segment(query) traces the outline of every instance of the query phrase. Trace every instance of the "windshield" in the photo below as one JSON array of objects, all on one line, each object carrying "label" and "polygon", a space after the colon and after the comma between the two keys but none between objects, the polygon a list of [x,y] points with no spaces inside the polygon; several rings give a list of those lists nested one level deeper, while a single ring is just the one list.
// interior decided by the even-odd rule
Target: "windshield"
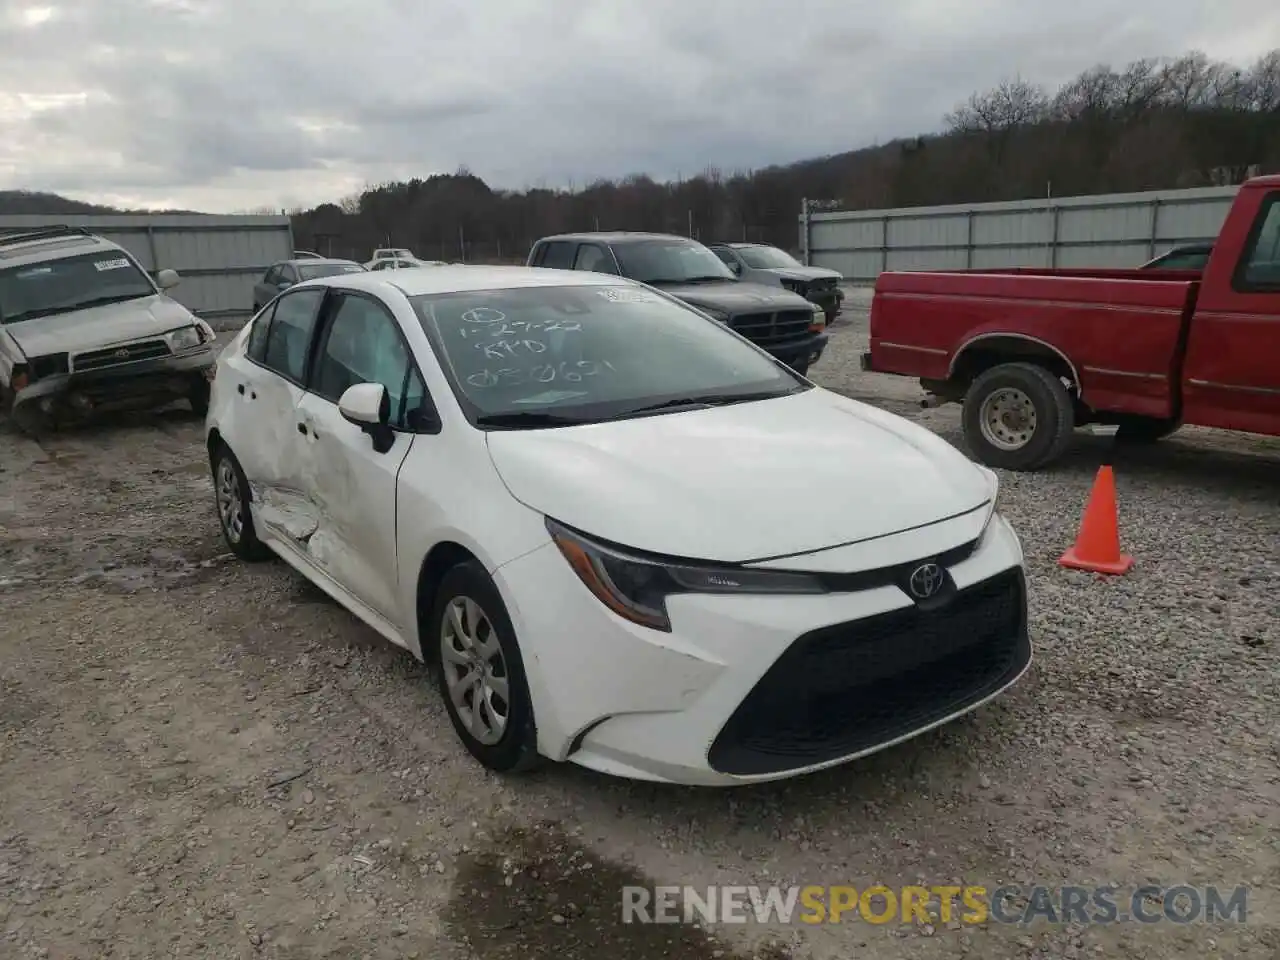
[{"label": "windshield", "polygon": [[77,310],[88,307],[152,296],[157,292],[147,276],[128,257],[109,251],[53,260],[0,270],[0,323],[8,324]]},{"label": "windshield", "polygon": [[469,419],[477,425],[546,426],[538,421],[563,418],[563,422],[589,422],[641,414],[642,409],[684,401],[721,403],[780,396],[811,388],[781,365],[717,323],[666,296],[630,284],[518,288],[409,298]]},{"label": "windshield", "polygon": [[623,274],[630,278],[646,284],[672,284],[703,280],[737,280],[724,263],[708,248],[697,242],[673,238],[621,243],[613,247]]},{"label": "windshield", "polygon": [[296,264],[297,269],[302,280],[308,280],[317,278],[357,272],[366,272],[362,266],[352,263],[333,263],[307,264]]},{"label": "windshield", "polygon": [[757,269],[770,269],[798,267],[803,266],[798,260],[779,248],[766,246],[744,247],[736,248],[736,252],[749,267]]}]

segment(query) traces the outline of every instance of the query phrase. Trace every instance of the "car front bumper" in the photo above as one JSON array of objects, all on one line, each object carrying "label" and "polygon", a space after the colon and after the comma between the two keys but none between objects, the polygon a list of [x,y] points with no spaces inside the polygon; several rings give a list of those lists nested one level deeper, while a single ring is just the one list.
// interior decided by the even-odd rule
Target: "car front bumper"
[{"label": "car front bumper", "polygon": [[[668,599],[672,633],[649,630],[613,615],[579,582],[556,547],[549,544],[494,571],[522,646],[534,704],[541,753],[619,777],[692,785],[727,786],[787,778],[838,765],[906,740],[974,709],[1013,685],[1030,664],[1022,549],[1011,527],[997,514],[968,556],[948,568],[955,590],[944,606],[927,612],[892,583],[854,592],[801,596],[678,595]],[[919,530],[910,533],[912,549],[929,540]],[[954,537],[934,544],[934,555],[954,546]]]},{"label": "car front bumper", "polygon": [[67,409],[80,413],[110,408],[120,403],[131,403],[143,400],[165,401],[185,397],[191,393],[193,381],[205,377],[214,366],[218,354],[213,344],[204,344],[180,354],[135,362],[83,373],[56,374],[44,377],[17,392],[14,397],[14,414],[17,419],[30,412],[48,416]]},{"label": "car front bumper", "polygon": [[829,341],[829,335],[823,331],[794,342],[763,347],[775,358],[794,368],[806,369],[820,359]]},{"label": "car front bumper", "polygon": [[828,316],[838,313],[841,308],[844,297],[844,291],[837,286],[832,288],[807,293],[807,299],[821,307]]}]

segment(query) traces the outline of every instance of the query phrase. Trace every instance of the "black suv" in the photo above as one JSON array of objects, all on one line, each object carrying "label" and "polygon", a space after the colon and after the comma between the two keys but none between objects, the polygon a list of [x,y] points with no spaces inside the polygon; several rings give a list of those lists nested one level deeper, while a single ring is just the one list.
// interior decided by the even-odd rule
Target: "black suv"
[{"label": "black suv", "polygon": [[803,297],[778,287],[740,281],[709,248],[691,239],[674,235],[623,232],[566,234],[543,238],[534,244],[526,264],[533,267],[581,270],[616,275],[639,281],[676,297],[726,325],[803,375],[821,356],[828,341],[822,311]]}]

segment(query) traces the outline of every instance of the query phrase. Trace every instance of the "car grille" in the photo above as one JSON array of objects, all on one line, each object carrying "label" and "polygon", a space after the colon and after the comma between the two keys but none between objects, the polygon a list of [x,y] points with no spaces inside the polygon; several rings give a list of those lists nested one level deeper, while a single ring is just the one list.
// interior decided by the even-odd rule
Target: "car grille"
[{"label": "car grille", "polygon": [[837,280],[834,278],[822,278],[809,281],[809,293],[827,292],[831,292],[835,290],[837,286]]},{"label": "car grille", "polygon": [[796,639],[745,698],[711,746],[707,762],[720,773],[745,776],[778,773],[840,759],[906,735],[985,698],[1015,678],[1029,660],[1024,577],[1020,568],[1014,569],[951,595],[946,603],[926,609],[915,606],[810,632]]},{"label": "car grille", "polygon": [[110,348],[84,352],[74,357],[73,372],[82,373],[167,356],[170,352],[167,342],[163,338],[132,343]]},{"label": "car grille", "polygon": [[753,342],[765,347],[801,338],[806,335],[813,320],[813,313],[809,311],[783,311],[775,313],[759,313],[735,315],[731,318],[730,327]]}]

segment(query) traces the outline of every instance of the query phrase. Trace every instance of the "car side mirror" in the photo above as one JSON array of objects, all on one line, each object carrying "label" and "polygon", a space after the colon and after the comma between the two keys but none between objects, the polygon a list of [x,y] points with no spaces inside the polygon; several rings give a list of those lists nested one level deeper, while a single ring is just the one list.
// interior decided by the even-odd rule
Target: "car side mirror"
[{"label": "car side mirror", "polygon": [[389,425],[390,415],[390,398],[383,384],[369,383],[359,383],[348,388],[341,396],[338,404],[339,410],[344,419],[357,426],[372,439],[374,451],[381,453],[387,452],[394,443],[395,433]]},{"label": "car side mirror", "polygon": [[727,265],[734,275],[739,276],[743,273],[743,269],[740,263],[734,262]]},{"label": "car side mirror", "polygon": [[156,282],[159,289],[164,290],[171,289],[180,283],[180,277],[176,270],[170,269],[161,269],[156,276]]},{"label": "car side mirror", "polygon": [[284,290],[288,288],[293,285],[292,281],[285,279],[281,279],[277,285],[279,290]]}]

